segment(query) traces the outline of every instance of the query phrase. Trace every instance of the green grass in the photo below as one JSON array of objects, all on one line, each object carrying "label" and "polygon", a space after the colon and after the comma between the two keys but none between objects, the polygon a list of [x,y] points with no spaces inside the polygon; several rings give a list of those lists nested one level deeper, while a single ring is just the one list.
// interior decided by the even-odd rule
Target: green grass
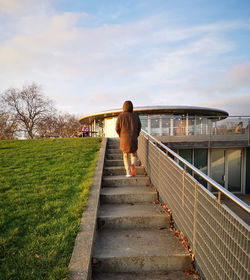
[{"label": "green grass", "polygon": [[75,138],[73,139],[60,139],[0,141],[0,279],[23,279],[27,280],[36,279],[68,279],[68,267],[80,221],[87,200],[89,189],[91,185],[101,140],[100,138]]}]

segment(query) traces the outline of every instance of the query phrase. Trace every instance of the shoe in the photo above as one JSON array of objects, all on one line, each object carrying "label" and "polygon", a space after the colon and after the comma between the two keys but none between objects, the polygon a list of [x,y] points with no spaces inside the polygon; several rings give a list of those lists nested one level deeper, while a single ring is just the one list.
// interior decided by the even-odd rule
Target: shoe
[{"label": "shoe", "polygon": [[128,178],[132,176],[129,174],[126,175],[127,179]]},{"label": "shoe", "polygon": [[136,176],[136,169],[134,164],[131,164],[131,174],[133,177]]}]

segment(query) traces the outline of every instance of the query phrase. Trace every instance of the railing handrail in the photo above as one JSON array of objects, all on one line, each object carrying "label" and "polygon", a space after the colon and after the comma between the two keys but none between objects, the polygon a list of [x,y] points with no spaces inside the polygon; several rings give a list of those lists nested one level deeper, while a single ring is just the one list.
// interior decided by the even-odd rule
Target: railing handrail
[{"label": "railing handrail", "polygon": [[[176,114],[166,115],[156,114],[154,115],[149,115],[152,117],[160,115],[165,118],[169,118],[177,116],[179,117],[182,116],[185,118],[195,117],[198,118],[216,118],[219,120],[217,121],[225,120],[233,118],[238,118],[236,119],[242,118],[246,118],[250,119],[250,115],[240,115],[242,116],[238,115],[227,116],[205,115],[188,115]],[[143,116],[148,116],[146,115],[140,115]],[[223,119],[218,119],[221,118]]]},{"label": "railing handrail", "polygon": [[250,207],[246,203],[239,199],[239,198],[223,187],[211,178],[209,177],[201,171],[184,159],[180,156],[151,135],[146,132],[147,131],[142,130],[141,131],[146,137],[151,139],[163,148],[169,153],[171,154],[180,161],[186,166],[196,173],[198,175],[204,179],[207,182],[217,189],[217,190],[225,195],[232,200],[243,209],[250,214]]}]

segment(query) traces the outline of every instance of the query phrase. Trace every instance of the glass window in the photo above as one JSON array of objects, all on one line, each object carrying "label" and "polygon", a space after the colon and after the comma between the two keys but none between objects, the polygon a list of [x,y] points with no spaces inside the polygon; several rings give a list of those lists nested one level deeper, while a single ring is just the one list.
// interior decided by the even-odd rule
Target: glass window
[{"label": "glass window", "polygon": [[207,118],[206,117],[196,116],[195,118],[195,122],[194,133],[197,135],[202,135],[200,134],[204,135],[209,134],[209,123]]},{"label": "glass window", "polygon": [[160,135],[160,116],[158,115],[154,115],[152,116],[151,117],[151,134],[154,135]]},{"label": "glass window", "polygon": [[188,116],[188,135],[194,135],[194,123],[195,117],[193,116]]},{"label": "glass window", "polygon": [[241,192],[241,160],[242,156],[241,149],[214,149],[211,153],[211,177],[218,183],[226,188],[230,191],[237,192]]},{"label": "glass window", "polygon": [[96,121],[96,126],[97,136],[99,137],[103,137],[104,135],[104,120],[102,119]]},{"label": "glass window", "polygon": [[213,123],[211,119],[207,119],[207,132],[208,134],[212,134],[213,130]]},{"label": "glass window", "polygon": [[225,151],[222,149],[213,149],[211,153],[211,178],[215,180],[218,183],[223,186],[225,185],[224,179],[225,171]]},{"label": "glass window", "polygon": [[[206,149],[195,149],[194,152],[194,166],[204,173],[205,174],[207,174],[207,164],[208,150]],[[206,187],[207,187],[207,185],[206,181],[196,174],[194,175],[195,179],[200,182],[200,183]]]},{"label": "glass window", "polygon": [[228,190],[231,191],[241,191],[241,150],[239,149],[235,149],[233,150],[229,150],[227,151],[228,165]]},{"label": "glass window", "polygon": [[208,123],[207,118],[202,118],[201,125],[201,134],[206,135],[208,134]]},{"label": "glass window", "polygon": [[[190,163],[192,164],[192,149],[179,149],[179,155]],[[189,168],[187,168],[187,173],[188,171],[191,175],[192,174],[192,170]],[[184,164],[181,162],[180,161],[180,167],[181,165],[184,169]]]},{"label": "glass window", "polygon": [[143,131],[144,129],[147,133],[148,131],[148,116],[139,116],[141,123]]},{"label": "glass window", "polygon": [[246,193],[250,193],[250,147],[248,147],[246,148],[247,152],[246,165]]},{"label": "glass window", "polygon": [[184,115],[174,115],[174,135],[179,136],[183,136],[187,133],[185,133],[186,125],[186,116]]},{"label": "glass window", "polygon": [[163,136],[170,135],[170,120],[171,116],[163,115],[162,118],[162,134]]},{"label": "glass window", "polygon": [[202,124],[201,126],[202,121],[202,117],[196,116],[195,119],[195,126],[194,131],[195,135],[200,135],[202,132]]}]

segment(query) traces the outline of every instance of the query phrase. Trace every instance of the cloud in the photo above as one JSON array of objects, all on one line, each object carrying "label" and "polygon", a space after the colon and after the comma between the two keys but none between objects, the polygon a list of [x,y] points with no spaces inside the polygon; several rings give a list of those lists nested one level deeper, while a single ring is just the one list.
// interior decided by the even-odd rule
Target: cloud
[{"label": "cloud", "polygon": [[[227,69],[222,72],[217,73],[217,75],[206,76],[206,83],[202,84],[201,82],[195,81],[193,84],[190,80],[190,87],[183,87],[183,91],[187,92],[190,94],[196,94],[201,98],[220,98],[223,96],[246,95],[250,93],[250,62],[246,62],[231,66],[231,68]],[[199,78],[204,82],[205,78]],[[204,74],[207,75],[206,71]]]},{"label": "cloud", "polygon": [[40,13],[43,11],[47,11],[52,8],[51,7],[51,0],[47,0],[39,1],[39,4],[37,0],[0,0],[0,17],[2,16],[6,16],[11,17],[12,21],[14,17],[28,16],[29,14]]},{"label": "cloud", "polygon": [[248,87],[246,88],[250,89],[250,61],[239,65],[234,66],[227,75],[226,80],[231,83],[231,86],[236,89],[237,89],[244,87]]},{"label": "cloud", "polygon": [[[55,15],[44,20],[43,29],[29,34],[20,34],[4,42],[0,46],[0,64],[5,71],[21,71],[30,70],[33,68],[38,68],[46,63],[46,67],[53,64],[53,61],[56,65],[62,59],[65,52],[67,52],[67,47],[69,43],[72,46],[74,36],[72,31],[77,21],[82,15],[78,13],[63,13],[65,14]],[[32,20],[28,23],[31,25],[33,23]]]},{"label": "cloud", "polygon": [[224,110],[228,112],[230,116],[250,116],[250,93],[246,96],[241,96],[218,99],[210,101],[195,104],[195,105],[200,106],[213,107],[218,108]]},{"label": "cloud", "polygon": [[[135,75],[136,77],[148,80],[149,76],[153,77],[157,76],[161,78],[162,75],[170,77],[180,74],[183,70],[187,70],[195,59],[197,64],[196,56],[207,56],[228,51],[232,49],[231,43],[222,40],[215,37],[207,36],[203,34],[203,38],[195,38],[179,47],[175,47],[161,46],[162,43],[169,41],[177,41],[181,39],[189,37],[190,40],[195,33],[199,35],[212,28],[208,26],[179,29],[159,26],[158,17],[152,17],[136,22],[124,25],[114,24],[99,26],[95,28],[82,28],[77,26],[78,22],[89,15],[82,13],[64,13],[62,14],[53,14],[53,16],[44,17],[44,15],[40,17],[40,29],[36,29],[32,32],[20,33],[0,45],[0,64],[6,69],[29,69],[45,63],[56,65],[67,74],[67,71],[74,72],[78,72],[80,75],[105,76],[109,73],[115,76]],[[19,22],[20,30],[24,30],[29,26],[33,26],[33,21],[36,17],[32,17]],[[165,37],[156,35],[159,28]],[[211,29],[221,29],[221,26],[218,24]],[[206,62],[204,58],[198,63]],[[158,79],[152,82],[158,82]]]},{"label": "cloud", "polygon": [[[34,81],[42,84],[47,93],[57,100],[58,107],[80,112],[84,110],[95,111],[100,108],[120,107],[123,99],[132,99],[140,106],[154,104],[189,104],[191,96],[205,99],[211,93],[220,91],[224,93],[238,89],[241,84],[249,85],[247,76],[249,72],[249,64],[236,65],[225,75],[226,64],[222,69],[222,73],[218,79],[217,59],[219,55],[229,53],[236,48],[235,43],[220,34],[226,31],[250,27],[241,22],[219,22],[203,25],[180,27],[171,26],[162,16],[153,16],[124,24],[117,24],[88,25],[89,20],[93,21],[93,16],[83,12],[79,13],[70,12],[64,13],[55,12],[49,0],[44,1],[45,5],[33,0],[24,0],[21,8],[20,1],[8,1],[12,3],[4,5],[0,10],[0,14],[11,14],[11,20],[4,20],[5,25],[0,28],[5,32],[3,38],[0,42],[0,83],[2,88],[7,88],[11,86],[21,86],[25,83]],[[226,88],[229,79],[233,88]],[[212,72],[217,78],[209,76]]]},{"label": "cloud", "polygon": [[106,92],[102,91],[104,92],[94,92],[89,94],[89,98],[90,102],[92,102],[98,105],[110,106],[110,108],[112,108],[118,104],[122,102],[120,101],[124,99],[123,98],[122,96],[118,91],[117,93],[111,92]]},{"label": "cloud", "polygon": [[33,0],[21,0],[23,1],[17,0],[0,0],[0,14],[15,15],[18,13],[25,11],[25,7],[26,7],[33,2],[35,1]]},{"label": "cloud", "polygon": [[214,23],[198,25],[193,26],[181,27],[173,27],[168,24],[166,25],[164,21],[160,18],[154,17],[153,23],[155,33],[154,38],[159,41],[180,41],[192,38],[199,38],[199,36],[204,36],[205,34],[209,37],[213,37],[217,34],[225,33],[225,31],[229,31],[241,29],[250,29],[250,24],[239,21],[230,22],[226,21],[214,22]]}]

